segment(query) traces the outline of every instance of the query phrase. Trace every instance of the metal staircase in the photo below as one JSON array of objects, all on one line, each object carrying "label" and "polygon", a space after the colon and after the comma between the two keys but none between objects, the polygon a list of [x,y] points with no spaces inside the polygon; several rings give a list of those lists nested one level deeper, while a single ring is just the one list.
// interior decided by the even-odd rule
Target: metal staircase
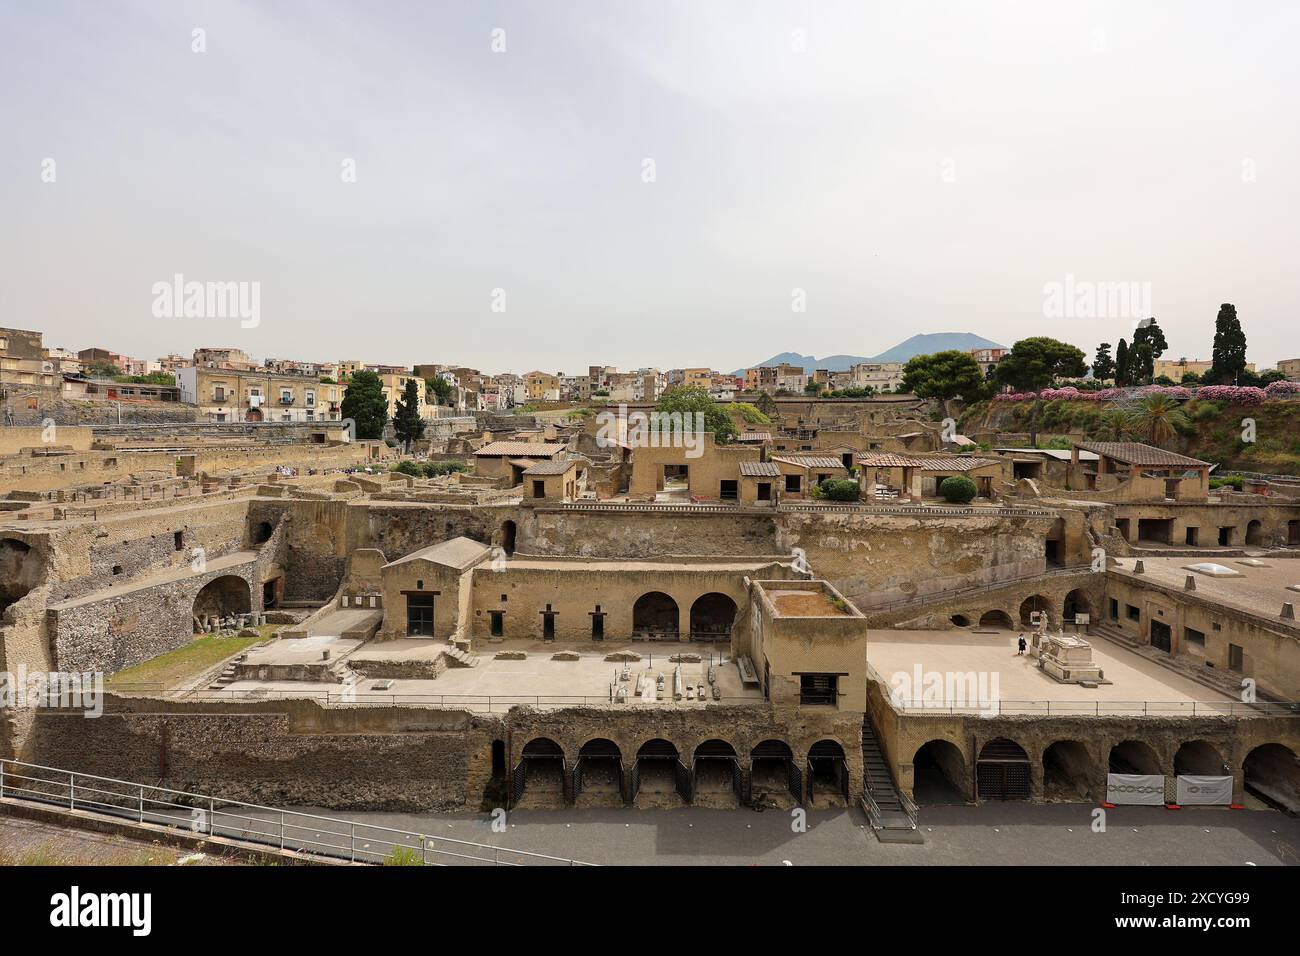
[{"label": "metal staircase", "polygon": [[923,843],[923,838],[917,826],[917,808],[913,801],[896,786],[879,745],[869,714],[865,714],[863,719],[862,746],[864,773],[864,789],[862,804],[874,833],[881,843]]}]

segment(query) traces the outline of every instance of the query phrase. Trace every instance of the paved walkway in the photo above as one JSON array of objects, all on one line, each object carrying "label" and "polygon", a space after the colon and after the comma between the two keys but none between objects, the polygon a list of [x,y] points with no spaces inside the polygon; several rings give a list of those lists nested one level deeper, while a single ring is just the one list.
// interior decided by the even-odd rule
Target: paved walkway
[{"label": "paved walkway", "polygon": [[709,809],[517,811],[509,815],[506,832],[494,834],[484,814],[427,814],[318,812],[369,823],[611,865],[882,865],[1300,865],[1300,821],[1273,811],[1129,807],[1107,811],[1105,833],[1092,832],[1093,804],[988,804],[981,806],[922,807],[921,816],[925,845],[880,844],[866,828],[862,814],[855,810],[817,810],[808,812],[806,833],[794,833],[789,812]]}]

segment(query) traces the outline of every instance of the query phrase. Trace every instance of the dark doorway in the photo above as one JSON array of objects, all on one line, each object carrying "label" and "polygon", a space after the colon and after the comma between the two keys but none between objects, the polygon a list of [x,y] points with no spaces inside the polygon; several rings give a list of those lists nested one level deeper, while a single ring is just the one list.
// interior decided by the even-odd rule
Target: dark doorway
[{"label": "dark doorway", "polygon": [[432,636],[434,632],[434,596],[430,594],[407,594],[407,636]]},{"label": "dark doorway", "polygon": [[738,480],[720,480],[720,499],[724,501],[734,501],[738,500]]},{"label": "dark doorway", "polygon": [[1232,533],[1235,528],[1229,527],[1220,527],[1218,535],[1218,544],[1222,547],[1226,547],[1231,545]]},{"label": "dark doorway", "polygon": [[555,638],[555,620],[556,612],[552,611],[550,603],[542,613],[543,625],[543,640],[552,642]]},{"label": "dark doorway", "polygon": [[1172,632],[1168,624],[1153,619],[1150,626],[1151,632],[1151,646],[1166,652],[1172,652]]},{"label": "dark doorway", "polygon": [[516,523],[512,520],[506,520],[501,527],[501,547],[507,556],[512,556],[515,550],[517,529]]},{"label": "dark doorway", "polygon": [[1245,544],[1253,546],[1260,546],[1264,544],[1264,536],[1262,523],[1259,519],[1249,521],[1247,526]]},{"label": "dark doorway", "polygon": [[729,640],[737,611],[737,606],[734,600],[727,595],[716,592],[711,592],[700,597],[693,603],[690,613],[690,639],[695,640]]},{"label": "dark doorway", "polygon": [[595,610],[591,615],[591,636],[593,640],[603,640],[605,635],[605,626],[604,628],[605,613],[601,611],[601,606],[597,605]]},{"label": "dark doorway", "polygon": [[943,805],[962,804],[966,802],[968,772],[961,752],[952,742],[944,740],[932,740],[921,746],[913,757],[913,799],[919,805]]},{"label": "dark doorway", "polygon": [[676,603],[669,595],[656,591],[647,593],[638,598],[633,607],[633,631],[652,639],[676,639],[679,631],[679,611]]},{"label": "dark doorway", "polygon": [[497,637],[503,636],[503,612],[499,611],[489,611],[490,629],[490,636]]},{"label": "dark doorway", "polygon": [[278,578],[264,582],[262,588],[263,610],[269,610],[273,608],[277,605],[277,584]]},{"label": "dark doorway", "polygon": [[984,745],[978,756],[976,772],[978,796],[982,800],[1024,800],[1030,797],[1030,765],[1028,755],[1020,745],[1006,738],[998,738]]}]

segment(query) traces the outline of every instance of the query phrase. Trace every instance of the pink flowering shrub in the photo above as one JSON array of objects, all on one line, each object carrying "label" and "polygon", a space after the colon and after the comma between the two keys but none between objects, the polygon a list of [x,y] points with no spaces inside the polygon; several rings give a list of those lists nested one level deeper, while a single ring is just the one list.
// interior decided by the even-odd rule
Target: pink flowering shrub
[{"label": "pink flowering shrub", "polygon": [[1284,380],[1281,380],[1270,383],[1264,390],[1267,397],[1284,397],[1297,394],[1300,394],[1300,382]]},{"label": "pink flowering shrub", "polygon": [[1197,397],[1214,400],[1222,400],[1234,405],[1254,405],[1261,404],[1266,398],[1266,390],[1254,387],[1222,385],[1202,386],[1197,393]]}]

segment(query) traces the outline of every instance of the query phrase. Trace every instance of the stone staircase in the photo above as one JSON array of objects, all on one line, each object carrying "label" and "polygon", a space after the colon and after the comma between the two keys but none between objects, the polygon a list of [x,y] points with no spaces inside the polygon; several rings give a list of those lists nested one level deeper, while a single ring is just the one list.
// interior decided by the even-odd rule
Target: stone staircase
[{"label": "stone staircase", "polygon": [[1240,676],[1211,668],[1193,658],[1172,655],[1134,639],[1112,624],[1102,623],[1090,626],[1088,637],[1100,636],[1144,658],[1211,689],[1235,699],[1241,699]]},{"label": "stone staircase", "polygon": [[480,659],[477,655],[460,649],[454,645],[449,645],[448,649],[444,653],[449,667],[474,667],[478,666]]},{"label": "stone staircase", "polygon": [[915,805],[896,786],[883,755],[869,715],[864,715],[862,734],[862,745],[865,793],[863,803],[870,823],[879,841],[883,843],[923,843],[924,839],[917,827]]}]

